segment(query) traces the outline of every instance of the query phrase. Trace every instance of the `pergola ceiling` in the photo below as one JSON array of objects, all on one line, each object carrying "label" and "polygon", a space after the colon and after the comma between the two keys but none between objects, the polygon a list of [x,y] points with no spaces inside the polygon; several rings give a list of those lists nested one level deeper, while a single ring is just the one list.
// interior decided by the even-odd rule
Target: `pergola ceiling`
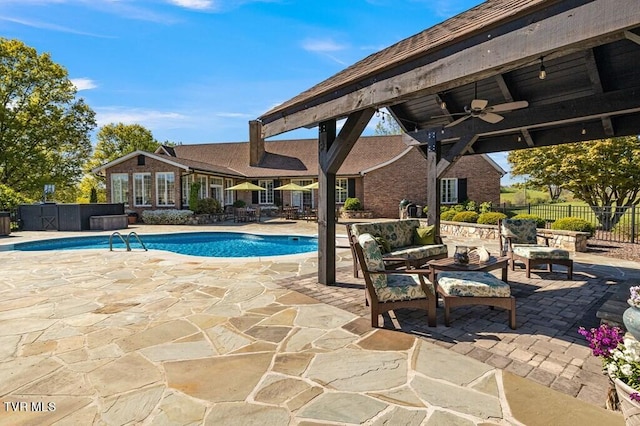
[{"label": "pergola ceiling", "polygon": [[[460,155],[487,153],[618,136],[640,135],[640,0],[488,0],[480,5],[366,58],[262,115],[253,125],[261,131],[249,134],[266,138],[303,127],[318,127],[320,199],[318,212],[319,244],[319,283],[335,283],[335,173],[376,110],[386,107],[405,130],[405,143],[421,146],[427,160],[427,190],[428,221],[439,229],[439,180]],[[474,112],[474,116],[450,126],[471,104],[474,98],[488,102],[489,107],[512,101],[526,101],[528,107],[501,113],[503,120],[489,120],[488,109]],[[348,118],[337,136],[335,120]],[[546,71],[546,79],[539,79],[542,57]],[[447,109],[440,108],[443,100]]]},{"label": "pergola ceiling", "polygon": [[[568,0],[562,1],[492,0],[369,57],[268,112],[261,117],[264,138],[301,127],[313,127],[326,120],[344,118],[359,110],[386,107],[408,134],[407,143],[424,144],[434,131],[441,146],[441,155],[451,161],[458,155],[494,152],[617,136],[640,134],[640,2],[633,0]],[[528,101],[529,107],[499,114],[505,119],[493,125],[474,117],[451,127],[445,126],[462,115],[477,93],[477,99],[487,100],[489,106],[512,101]],[[544,80],[539,79],[542,56],[547,75]],[[440,107],[444,100],[446,109]]]}]

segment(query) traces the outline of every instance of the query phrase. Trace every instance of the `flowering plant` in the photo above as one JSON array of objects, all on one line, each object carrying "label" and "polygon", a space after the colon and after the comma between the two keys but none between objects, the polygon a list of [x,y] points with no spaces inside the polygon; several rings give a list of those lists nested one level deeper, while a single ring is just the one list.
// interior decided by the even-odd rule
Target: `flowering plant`
[{"label": "flowering plant", "polygon": [[635,286],[630,288],[630,297],[628,300],[629,305],[640,308],[640,286]]},{"label": "flowering plant", "polygon": [[633,339],[624,338],[622,330],[617,327],[613,327],[603,324],[598,329],[594,328],[587,330],[583,327],[579,328],[578,333],[586,338],[594,356],[602,357],[603,366],[603,370],[613,379],[617,378],[638,392],[634,392],[629,395],[630,399],[640,402],[640,343]]}]

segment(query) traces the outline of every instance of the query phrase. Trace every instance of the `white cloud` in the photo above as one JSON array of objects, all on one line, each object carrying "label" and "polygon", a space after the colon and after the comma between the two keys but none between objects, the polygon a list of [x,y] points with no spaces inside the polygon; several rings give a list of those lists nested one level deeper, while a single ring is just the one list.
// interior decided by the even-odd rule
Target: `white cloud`
[{"label": "white cloud", "polygon": [[85,35],[94,37],[107,38],[113,38],[106,36],[77,30],[77,29],[39,21],[33,20],[28,20],[10,17],[8,16],[0,16],[0,21],[9,22],[33,28],[42,29],[75,34],[81,35]]},{"label": "white cloud", "polygon": [[70,80],[74,85],[78,91],[87,90],[93,89],[98,87],[98,85],[92,80],[88,78],[77,78],[75,79],[70,79]]},{"label": "white cloud", "polygon": [[170,3],[180,7],[191,9],[200,10],[205,10],[214,9],[216,5],[215,1],[209,0],[170,0]]},{"label": "white cloud", "polygon": [[334,52],[344,50],[346,46],[335,42],[329,39],[322,40],[316,39],[309,39],[302,42],[303,49],[308,51],[315,52],[323,53],[330,52]]},{"label": "white cloud", "polygon": [[178,124],[182,125],[182,123],[190,119],[181,113],[121,107],[103,107],[101,108],[93,108],[96,112],[96,119],[98,126],[103,126],[110,123],[139,124],[150,129],[161,128],[175,128]]},{"label": "white cloud", "polygon": [[220,112],[215,114],[216,116],[226,118],[247,118],[251,119],[255,116],[245,113],[224,112]]}]

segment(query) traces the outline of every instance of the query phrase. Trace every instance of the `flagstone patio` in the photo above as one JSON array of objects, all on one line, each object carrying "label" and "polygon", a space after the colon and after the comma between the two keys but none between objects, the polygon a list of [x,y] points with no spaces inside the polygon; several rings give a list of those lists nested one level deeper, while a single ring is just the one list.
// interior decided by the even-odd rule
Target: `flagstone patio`
[{"label": "flagstone patio", "polygon": [[[156,251],[144,252],[71,251],[43,252],[0,251],[0,424],[240,424],[450,424],[463,425],[496,424],[625,424],[620,414],[604,410],[592,402],[563,393],[488,361],[456,348],[450,335],[444,345],[421,328],[407,332],[370,328],[366,309],[362,313],[338,306],[346,301],[329,300],[341,289],[316,287],[322,294],[311,298],[310,291],[317,266],[314,254],[237,261],[192,257]],[[281,225],[256,224],[232,226],[235,230],[274,233],[314,233],[314,224]],[[202,229],[202,227],[137,227],[139,233]],[[339,249],[338,270],[350,271],[351,259],[348,249]],[[0,245],[40,237],[43,233],[14,233]],[[363,305],[362,290],[355,281],[347,289],[353,292],[353,305]],[[515,336],[525,337],[536,332],[523,325]],[[417,324],[412,313],[395,321]],[[456,315],[450,333],[464,322]],[[229,230],[229,225],[210,228]],[[431,331],[445,332],[442,325]],[[284,285],[299,285],[300,291]],[[45,237],[65,235],[46,233]]]}]

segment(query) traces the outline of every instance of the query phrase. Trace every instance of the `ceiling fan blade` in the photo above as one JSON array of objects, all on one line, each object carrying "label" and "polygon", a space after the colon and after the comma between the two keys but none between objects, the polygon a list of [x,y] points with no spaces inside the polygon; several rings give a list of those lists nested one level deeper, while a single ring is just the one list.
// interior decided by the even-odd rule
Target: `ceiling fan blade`
[{"label": "ceiling fan blade", "polygon": [[528,101],[516,101],[516,102],[512,102],[495,105],[488,108],[487,107],[487,111],[492,112],[501,112],[514,110],[528,107]]},{"label": "ceiling fan blade", "polygon": [[484,112],[477,116],[484,121],[489,122],[487,123],[495,124],[503,120],[504,118],[503,116],[490,112]]},{"label": "ceiling fan blade", "polygon": [[453,121],[445,126],[444,126],[445,128],[452,127],[471,117],[471,115],[466,115],[454,121]]},{"label": "ceiling fan blade", "polygon": [[488,100],[474,99],[471,102],[471,109],[474,110],[481,110],[485,108],[488,104]]}]

